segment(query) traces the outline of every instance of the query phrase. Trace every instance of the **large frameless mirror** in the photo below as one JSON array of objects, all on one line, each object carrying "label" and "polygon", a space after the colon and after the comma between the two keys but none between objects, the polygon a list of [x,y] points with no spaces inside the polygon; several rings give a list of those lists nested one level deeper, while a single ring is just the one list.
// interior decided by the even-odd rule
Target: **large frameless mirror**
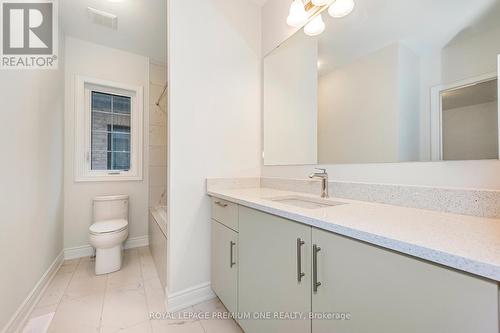
[{"label": "large frameless mirror", "polygon": [[332,18],[325,10],[322,15],[327,30],[313,38],[299,31],[264,58],[264,159],[266,165],[369,163],[495,159],[499,159],[498,102],[498,56],[500,52],[500,0],[397,0],[356,0],[354,11],[344,18]]}]

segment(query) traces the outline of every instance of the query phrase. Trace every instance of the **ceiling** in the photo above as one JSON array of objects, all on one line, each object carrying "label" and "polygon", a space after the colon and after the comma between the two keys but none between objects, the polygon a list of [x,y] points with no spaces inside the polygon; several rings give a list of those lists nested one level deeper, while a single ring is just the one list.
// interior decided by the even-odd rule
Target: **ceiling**
[{"label": "ceiling", "polygon": [[[60,23],[63,30],[66,35],[107,46],[146,56],[155,62],[166,63],[167,57],[167,0],[123,0],[116,2],[105,0],[60,0]],[[87,7],[92,7],[118,16],[118,26],[116,30],[93,23],[88,19]]]},{"label": "ceiling", "polygon": [[[470,30],[489,13],[499,6],[500,0],[417,0],[356,0],[356,7],[353,13],[342,19],[331,18],[327,13],[322,14],[327,27],[325,32],[319,36],[319,47],[321,67],[321,72],[325,73],[352,61],[396,42],[401,42],[418,54],[426,54],[441,49],[464,31]],[[499,14],[489,21],[500,23]]]}]

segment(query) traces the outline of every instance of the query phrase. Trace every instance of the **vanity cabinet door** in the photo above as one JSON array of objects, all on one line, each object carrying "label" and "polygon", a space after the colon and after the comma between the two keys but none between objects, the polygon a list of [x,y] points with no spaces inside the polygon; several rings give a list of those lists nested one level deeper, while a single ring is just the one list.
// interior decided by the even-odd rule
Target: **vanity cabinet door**
[{"label": "vanity cabinet door", "polygon": [[238,253],[238,234],[234,231],[212,219],[212,276],[211,278],[212,288],[222,302],[230,312],[237,312],[237,294],[238,272],[238,262],[237,257]]},{"label": "vanity cabinet door", "polygon": [[445,332],[462,333],[499,333],[498,306],[498,287],[496,283],[419,260],[324,231],[312,229],[312,242],[321,248],[317,254],[317,282],[321,283],[312,297],[312,310],[316,313],[350,313],[350,320],[312,320],[312,333],[350,333],[354,332],[415,333],[441,333]]},{"label": "vanity cabinet door", "polygon": [[[277,320],[273,318],[276,313],[302,313],[308,316],[311,306],[311,281],[310,266],[311,228],[291,221],[240,206],[239,211],[239,311],[241,315],[248,314],[252,316],[256,314],[262,319],[247,319],[239,321],[240,325],[246,333],[309,333],[311,329],[311,320]],[[272,317],[264,319],[268,315]]]}]

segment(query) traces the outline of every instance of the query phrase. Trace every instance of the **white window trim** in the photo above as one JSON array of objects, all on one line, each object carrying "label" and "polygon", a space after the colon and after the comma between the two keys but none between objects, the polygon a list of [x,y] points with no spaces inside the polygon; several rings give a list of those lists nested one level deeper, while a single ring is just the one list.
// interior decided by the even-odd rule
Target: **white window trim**
[{"label": "white window trim", "polygon": [[[139,181],[143,180],[143,123],[144,111],[143,90],[143,86],[135,86],[104,80],[83,76],[77,75],[75,82],[75,154],[74,158],[75,168],[75,182],[118,181]],[[131,153],[130,170],[126,171],[101,171],[91,170],[91,161],[88,157],[90,152],[91,144],[91,114],[89,105],[90,101],[89,87],[98,87],[100,91],[107,92],[112,94],[127,95],[132,97],[131,110]]]}]

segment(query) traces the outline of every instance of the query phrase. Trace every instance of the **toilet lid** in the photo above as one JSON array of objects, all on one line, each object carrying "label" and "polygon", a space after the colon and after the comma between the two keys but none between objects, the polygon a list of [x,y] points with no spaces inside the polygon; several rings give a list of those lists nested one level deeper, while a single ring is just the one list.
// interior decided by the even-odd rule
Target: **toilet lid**
[{"label": "toilet lid", "polygon": [[128,224],[127,220],[121,219],[118,219],[114,220],[110,220],[97,222],[92,225],[91,225],[89,229],[91,233],[97,234],[106,233],[116,232],[120,231],[124,229],[128,226]]}]

